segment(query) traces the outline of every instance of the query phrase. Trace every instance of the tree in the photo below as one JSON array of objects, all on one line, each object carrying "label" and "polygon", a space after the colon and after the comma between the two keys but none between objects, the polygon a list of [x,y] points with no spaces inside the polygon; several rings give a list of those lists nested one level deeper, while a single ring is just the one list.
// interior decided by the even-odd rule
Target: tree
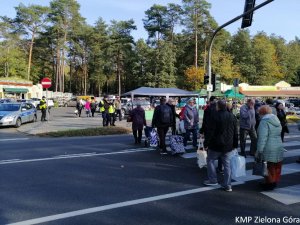
[{"label": "tree", "polygon": [[117,77],[118,83],[118,90],[119,96],[121,95],[121,91],[122,81],[121,75],[125,73],[124,72],[126,56],[130,55],[134,41],[131,32],[136,29],[136,27],[133,20],[123,21],[119,21],[119,22],[112,20],[110,28],[109,26],[110,42],[110,49],[109,49],[111,57],[112,62],[113,62]]},{"label": "tree", "polygon": [[195,51],[194,60],[194,64],[197,69],[198,66],[198,41],[199,31],[201,26],[204,27],[205,23],[206,25],[209,19],[210,19],[209,10],[211,6],[206,0],[183,0],[183,6],[185,13],[185,19],[183,22],[187,29],[192,31],[194,35]]},{"label": "tree", "polygon": [[277,61],[276,54],[276,50],[274,46],[266,35],[265,33],[258,33],[258,34],[254,36],[253,41],[254,63],[257,72],[255,77],[251,81],[252,84],[273,84],[277,82],[283,78],[283,74],[280,72],[280,68]]},{"label": "tree", "polygon": [[144,27],[148,33],[149,37],[150,40],[153,39],[155,40],[153,42],[156,46],[160,40],[163,39],[170,27],[170,24],[168,23],[167,16],[168,10],[166,6],[165,6],[154,4],[152,7],[145,12],[147,18],[143,19]]},{"label": "tree", "polygon": [[32,54],[35,37],[43,28],[47,22],[47,16],[50,8],[37,5],[31,5],[27,7],[21,3],[18,7],[15,7],[17,15],[16,16],[15,22],[18,24],[19,28],[25,32],[25,34],[30,34],[31,36],[31,40],[29,45],[28,64],[27,75],[27,79],[30,80],[30,74],[31,66]]},{"label": "tree", "polygon": [[198,90],[203,86],[204,82],[204,76],[205,72],[203,68],[197,68],[193,66],[191,66],[185,70],[186,81],[188,86],[190,90]]},{"label": "tree", "polygon": [[257,80],[256,69],[254,59],[255,59],[254,52],[250,35],[249,30],[242,30],[240,29],[232,38],[227,48],[227,52],[231,55],[232,55],[233,64],[237,66],[241,76],[241,79],[245,82],[250,82],[250,85],[251,84]]},{"label": "tree", "polygon": [[52,26],[51,25],[51,30],[55,37],[54,41],[56,56],[56,62],[61,62],[56,64],[56,68],[55,91],[64,91],[64,78],[65,56],[65,51],[67,47],[68,34],[72,33],[73,30],[77,30],[81,28],[84,21],[79,12],[80,6],[76,0],[53,0],[50,4],[51,11],[49,14],[49,18],[51,22]]}]

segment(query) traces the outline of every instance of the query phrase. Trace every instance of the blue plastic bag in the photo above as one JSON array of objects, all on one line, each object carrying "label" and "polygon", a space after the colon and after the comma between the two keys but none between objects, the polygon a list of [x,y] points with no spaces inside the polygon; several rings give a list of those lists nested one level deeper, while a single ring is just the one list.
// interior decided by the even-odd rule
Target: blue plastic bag
[{"label": "blue plastic bag", "polygon": [[239,155],[237,151],[234,151],[234,153],[232,157],[230,162],[231,164],[231,175],[234,179],[235,178],[243,176],[246,176],[246,162],[245,157]]}]

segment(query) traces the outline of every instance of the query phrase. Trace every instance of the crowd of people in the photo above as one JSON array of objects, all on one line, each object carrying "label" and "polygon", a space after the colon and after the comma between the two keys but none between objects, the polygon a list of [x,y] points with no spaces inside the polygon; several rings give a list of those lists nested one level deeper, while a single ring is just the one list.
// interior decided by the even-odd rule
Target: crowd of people
[{"label": "crowd of people", "polygon": [[122,121],[121,106],[121,101],[119,96],[116,97],[116,99],[109,99],[108,96],[104,96],[102,100],[101,99],[99,103],[97,103],[94,97],[89,98],[85,100],[81,99],[78,99],[76,105],[76,116],[77,114],[80,118],[82,114],[82,111],[84,111],[86,115],[86,117],[94,117],[97,107],[98,107],[103,119],[103,126],[115,126],[115,124],[117,117],[119,117],[119,121]]},{"label": "crowd of people", "polygon": [[[274,105],[272,100],[268,99],[264,102],[253,99],[249,99],[238,109],[236,103],[228,101],[211,96],[204,109],[203,121],[200,128],[198,109],[193,98],[188,99],[185,105],[177,115],[174,99],[160,98],[160,104],[155,107],[151,127],[157,129],[159,140],[159,150],[162,155],[168,154],[166,146],[166,136],[170,128],[173,135],[178,134],[178,127],[183,138],[183,146],[187,146],[188,141],[192,141],[193,148],[197,149],[199,136],[204,139],[203,147],[207,153],[207,171],[208,179],[203,183],[209,186],[218,185],[217,172],[222,173],[224,177],[222,184],[225,191],[232,191],[231,182],[231,158],[234,154],[234,150],[240,146],[240,150],[239,154],[244,157],[253,157],[257,160],[263,160],[267,162],[268,176],[265,176],[265,180],[261,185],[264,190],[273,190],[280,179],[284,149],[283,145],[285,133],[289,133],[286,116],[283,104],[278,102]],[[117,119],[122,120],[121,107],[121,102],[119,96],[112,100],[107,97],[109,96],[105,96],[98,104],[93,97],[85,101],[78,99],[76,107],[78,116],[81,117],[83,109],[87,117],[93,117],[98,106],[103,119],[103,126],[114,126]],[[137,101],[137,106],[132,110],[127,118],[128,122],[132,122],[132,130],[135,144],[141,144],[143,132],[146,122],[145,111]],[[251,141],[249,154],[246,153],[246,140],[249,135]],[[45,120],[45,113],[44,104],[41,104],[42,116],[42,120]],[[218,159],[218,165],[216,169],[214,162]],[[300,164],[300,158],[296,161]]]},{"label": "crowd of people", "polygon": [[[174,135],[176,132],[176,118],[178,118],[183,125],[184,133],[183,132],[184,139],[183,143],[185,147],[192,133],[192,144],[196,149],[199,135],[204,139],[204,148],[207,152],[207,170],[208,180],[204,181],[204,184],[209,186],[218,185],[217,172],[220,172],[224,174],[222,185],[225,191],[232,191],[231,182],[231,167],[230,162],[234,150],[240,146],[240,150],[239,154],[244,157],[253,157],[258,161],[263,161],[267,162],[267,166],[268,174],[265,178],[264,182],[260,184],[263,190],[272,190],[276,187],[281,175],[284,147],[283,148],[284,134],[289,132],[284,108],[282,103],[278,103],[274,106],[271,98],[265,102],[249,99],[242,105],[238,111],[235,104],[222,99],[218,100],[213,95],[204,109],[202,126],[200,128],[198,111],[193,98],[189,99],[179,114],[176,113],[173,99],[166,100],[165,98],[160,98],[160,105],[156,106],[154,112],[151,126],[156,129],[159,137],[159,148],[161,154],[167,154],[166,144],[165,141],[167,133],[170,127]],[[135,143],[140,144],[141,140],[143,128],[146,125],[145,112],[138,103],[137,107],[131,111],[130,115]],[[251,142],[249,156],[246,152],[246,142],[247,136],[250,136]],[[219,160],[217,169],[214,165],[215,160]]]}]

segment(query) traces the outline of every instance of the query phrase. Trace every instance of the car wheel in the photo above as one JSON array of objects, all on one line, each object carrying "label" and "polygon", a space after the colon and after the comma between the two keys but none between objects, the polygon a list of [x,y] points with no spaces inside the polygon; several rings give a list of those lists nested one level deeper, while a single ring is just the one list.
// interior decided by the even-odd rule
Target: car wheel
[{"label": "car wheel", "polygon": [[64,107],[68,107],[68,104],[66,103],[65,102]]},{"label": "car wheel", "polygon": [[16,128],[20,127],[22,123],[20,118],[18,118],[15,125]]}]

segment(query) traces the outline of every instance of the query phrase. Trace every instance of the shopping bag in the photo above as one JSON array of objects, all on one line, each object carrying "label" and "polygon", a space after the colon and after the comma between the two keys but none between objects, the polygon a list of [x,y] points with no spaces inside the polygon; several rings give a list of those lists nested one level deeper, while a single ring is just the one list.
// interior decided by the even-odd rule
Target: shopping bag
[{"label": "shopping bag", "polygon": [[231,175],[234,179],[235,178],[243,176],[246,176],[246,162],[245,157],[239,155],[235,149],[234,152],[234,153],[230,161],[231,167]]},{"label": "shopping bag", "polygon": [[156,129],[152,129],[151,133],[150,131],[150,136],[149,140],[150,138],[149,142],[151,143],[149,143],[150,147],[157,147],[159,142],[158,134],[157,133]]},{"label": "shopping bag", "polygon": [[204,150],[197,150],[197,162],[200,169],[206,166],[207,164],[207,159],[206,161],[207,157],[207,152]]},{"label": "shopping bag", "polygon": [[263,176],[268,176],[267,162],[263,161],[255,161],[253,167],[253,168],[252,174],[254,175],[261,176],[265,177]]}]

